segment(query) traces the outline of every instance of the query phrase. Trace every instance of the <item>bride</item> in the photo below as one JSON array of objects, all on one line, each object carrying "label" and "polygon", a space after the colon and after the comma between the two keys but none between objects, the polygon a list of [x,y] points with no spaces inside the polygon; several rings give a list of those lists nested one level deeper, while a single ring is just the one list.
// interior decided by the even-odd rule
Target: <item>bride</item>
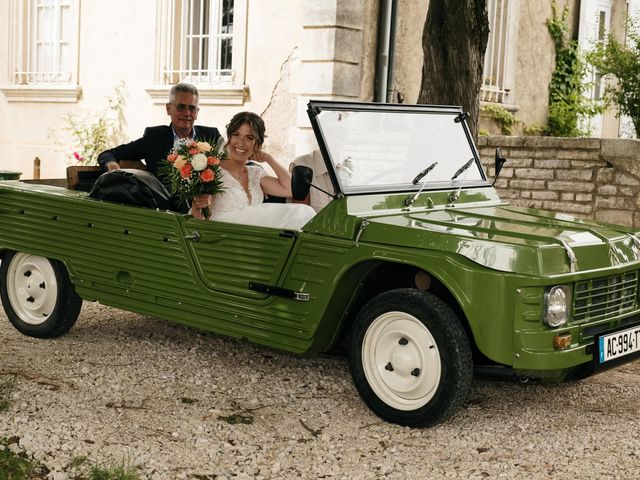
[{"label": "bride", "polygon": [[[233,117],[227,127],[227,142],[225,146],[228,152],[228,159],[220,164],[221,178],[223,185],[223,191],[212,198],[209,194],[194,197],[191,214],[196,218],[203,218],[202,209],[210,205],[211,220],[276,228],[299,229],[313,217],[316,211],[304,204],[280,203],[263,203],[265,194],[282,197],[292,197],[290,173],[270,155],[261,149],[265,136],[265,126],[263,121],[257,114],[250,112],[240,112]],[[249,160],[267,164],[275,171],[276,177],[270,175],[259,165],[253,164],[246,165]]]}]

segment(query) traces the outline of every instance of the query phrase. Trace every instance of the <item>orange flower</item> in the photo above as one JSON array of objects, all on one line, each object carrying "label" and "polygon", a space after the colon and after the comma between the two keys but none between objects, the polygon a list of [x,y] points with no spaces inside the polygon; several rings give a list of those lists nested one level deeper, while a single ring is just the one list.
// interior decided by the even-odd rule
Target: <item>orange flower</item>
[{"label": "orange flower", "polygon": [[221,162],[220,161],[217,157],[209,156],[208,158],[207,156],[207,161],[208,165],[217,165]]},{"label": "orange flower", "polygon": [[205,169],[205,170],[201,172],[200,177],[202,182],[210,182],[214,180],[215,176],[214,172],[210,169]]},{"label": "orange flower", "polygon": [[192,146],[194,147],[189,148],[189,154],[191,155],[195,155],[199,153],[198,148],[196,146]]},{"label": "orange flower", "polygon": [[189,178],[191,174],[192,168],[191,164],[188,163],[180,169],[180,174],[183,179],[185,179]]},{"label": "orange flower", "polygon": [[172,153],[167,156],[167,160],[172,163],[177,159],[178,155],[179,154],[175,153],[176,152]]}]

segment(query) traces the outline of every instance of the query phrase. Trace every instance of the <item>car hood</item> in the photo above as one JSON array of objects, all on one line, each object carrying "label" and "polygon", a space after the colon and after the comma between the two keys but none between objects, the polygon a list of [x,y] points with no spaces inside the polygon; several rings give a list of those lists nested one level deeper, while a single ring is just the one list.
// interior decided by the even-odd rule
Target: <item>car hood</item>
[{"label": "car hood", "polygon": [[640,237],[633,230],[618,226],[599,224],[567,215],[507,205],[480,207],[467,207],[461,206],[369,217],[367,227],[362,233],[360,241],[398,245],[426,249],[444,250],[460,254],[472,261],[492,269],[508,272],[533,275],[550,275],[621,266],[636,262],[640,259]]}]

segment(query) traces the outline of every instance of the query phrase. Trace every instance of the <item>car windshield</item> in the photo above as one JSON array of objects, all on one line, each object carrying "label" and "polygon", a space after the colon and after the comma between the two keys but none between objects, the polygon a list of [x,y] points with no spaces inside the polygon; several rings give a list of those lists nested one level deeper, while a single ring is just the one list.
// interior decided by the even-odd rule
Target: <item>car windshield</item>
[{"label": "car windshield", "polygon": [[367,106],[350,109],[342,105],[316,105],[315,124],[327,150],[330,166],[344,194],[383,191],[418,190],[426,180],[425,189],[434,189],[476,184],[484,182],[485,178],[473,146],[467,138],[464,121],[460,121],[460,110],[452,107]]}]

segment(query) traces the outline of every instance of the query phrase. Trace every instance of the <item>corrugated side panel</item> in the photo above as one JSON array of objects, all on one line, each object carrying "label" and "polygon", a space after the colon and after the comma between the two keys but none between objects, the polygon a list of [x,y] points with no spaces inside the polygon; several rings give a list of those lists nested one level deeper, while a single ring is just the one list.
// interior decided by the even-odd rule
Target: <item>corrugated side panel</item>
[{"label": "corrugated side panel", "polygon": [[353,246],[353,242],[313,235],[307,235],[302,237],[295,253],[291,260],[283,287],[309,293],[311,298],[310,302],[295,304],[296,314],[301,317],[307,317],[306,330],[309,339],[319,343],[328,342],[334,335],[335,331],[324,331],[325,328],[331,330],[338,324],[339,318],[328,319],[329,325],[320,325],[333,295],[349,297],[354,291],[347,291],[341,292],[335,291],[338,280],[347,268],[356,262]]},{"label": "corrugated side panel", "polygon": [[[219,232],[224,236],[222,241],[207,242],[207,235],[216,228],[214,222],[185,221],[182,215],[96,201],[76,195],[54,194],[24,188],[6,188],[0,184],[0,247],[61,259],[67,266],[77,291],[82,297],[126,310],[142,313],[296,352],[305,352],[310,344],[308,316],[292,310],[290,305],[300,303],[292,300],[266,296],[247,290],[249,279],[275,285],[287,259],[293,239],[280,237],[274,229],[272,239],[264,228],[243,232],[244,226],[228,226]],[[193,243],[184,240],[184,236],[192,232],[194,226],[202,230],[203,242]]]}]

